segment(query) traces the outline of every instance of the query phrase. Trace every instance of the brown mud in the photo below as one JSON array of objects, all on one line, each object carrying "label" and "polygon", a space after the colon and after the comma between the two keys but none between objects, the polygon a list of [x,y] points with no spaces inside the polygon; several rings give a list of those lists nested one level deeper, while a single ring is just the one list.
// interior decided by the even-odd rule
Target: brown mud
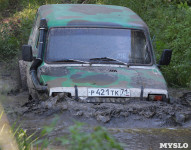
[{"label": "brown mud", "polygon": [[[138,100],[131,100],[124,104],[104,103],[97,104],[87,103],[82,103],[74,100],[62,94],[55,97],[52,97],[45,101],[32,100],[28,100],[28,92],[20,90],[20,82],[18,79],[19,74],[17,74],[18,68],[16,67],[11,68],[11,73],[1,68],[0,72],[1,74],[0,83],[0,101],[9,120],[10,124],[17,122],[23,129],[27,129],[31,134],[35,131],[40,133],[43,127],[50,125],[56,114],[60,118],[53,132],[49,136],[50,139],[67,134],[68,132],[68,127],[74,124],[74,121],[84,122],[88,125],[87,129],[98,125],[103,126],[108,129],[117,140],[127,145],[125,149],[159,149],[159,143],[164,142],[178,142],[189,143],[189,149],[191,145],[191,90],[185,89],[169,89],[171,97],[171,103],[142,101]],[[63,149],[58,146],[58,148]]]},{"label": "brown mud", "polygon": [[135,100],[130,100],[125,103],[118,104],[112,103],[84,103],[76,101],[68,97],[63,94],[61,94],[55,97],[51,97],[45,101],[32,100],[26,103],[22,106],[24,111],[23,110],[22,114],[27,116],[27,115],[32,113],[38,115],[49,115],[57,113],[55,112],[62,113],[66,113],[75,118],[79,120],[86,120],[86,121],[94,119],[96,122],[96,124],[101,124],[105,123],[105,126],[121,127],[138,128],[142,127],[146,128],[161,127],[175,127],[186,126],[191,123],[191,107],[189,103],[183,98],[178,100],[174,99],[174,101],[170,104],[163,102],[155,102]]},{"label": "brown mud", "polygon": [[[67,128],[74,124],[74,121],[84,122],[87,126],[84,127],[86,132],[89,132],[92,127],[100,125],[108,129],[109,132],[120,142],[126,144],[125,149],[130,150],[134,149],[138,150],[141,149],[145,150],[152,149],[159,149],[159,144],[168,142],[171,143],[175,142],[180,143],[188,143],[190,149],[191,141],[191,134],[190,107],[186,106],[184,104],[169,104],[158,102],[153,104],[148,102],[132,101],[124,106],[121,104],[100,104],[100,105],[80,103],[67,98],[57,101],[51,100],[42,102],[34,101],[27,102],[28,96],[27,92],[18,93],[6,96],[6,95],[1,96],[1,101],[11,125],[16,122],[21,125],[21,127],[31,133],[35,132],[40,133],[44,126],[49,126],[55,118],[55,115],[59,117],[57,124],[53,132],[48,135],[48,139],[52,140],[60,136],[67,135],[69,132]],[[54,149],[63,149],[58,143],[49,146]],[[180,114],[179,119],[175,114]]]}]

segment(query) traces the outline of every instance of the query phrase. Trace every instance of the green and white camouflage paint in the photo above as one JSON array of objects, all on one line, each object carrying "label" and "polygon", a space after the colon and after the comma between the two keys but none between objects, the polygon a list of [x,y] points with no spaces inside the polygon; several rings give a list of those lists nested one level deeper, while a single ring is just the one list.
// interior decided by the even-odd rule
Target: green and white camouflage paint
[{"label": "green and white camouflage paint", "polygon": [[[143,97],[147,98],[149,94],[164,94],[168,98],[167,86],[162,74],[156,65],[153,49],[152,51],[152,64],[145,66],[127,66],[116,64],[70,64],[51,64],[44,61],[38,69],[38,77],[42,85],[47,85],[49,90],[49,96],[51,96],[53,92],[69,92],[73,96],[75,96],[75,90],[74,86],[78,86],[78,97],[88,97],[88,88],[99,88],[130,89],[130,97],[140,97],[142,88],[143,88]],[[152,47],[148,27],[140,17],[135,13],[129,9],[124,7],[119,6],[103,5],[96,5],[64,4],[55,4],[53,5],[45,5],[40,7],[37,14],[36,21],[32,31],[29,39],[29,43],[33,48],[33,55],[35,56],[38,50],[35,45],[37,40],[38,26],[41,18],[45,18],[48,24],[48,28],[61,27],[93,27],[122,28],[126,28],[143,30],[149,41],[150,46],[152,50]]]}]

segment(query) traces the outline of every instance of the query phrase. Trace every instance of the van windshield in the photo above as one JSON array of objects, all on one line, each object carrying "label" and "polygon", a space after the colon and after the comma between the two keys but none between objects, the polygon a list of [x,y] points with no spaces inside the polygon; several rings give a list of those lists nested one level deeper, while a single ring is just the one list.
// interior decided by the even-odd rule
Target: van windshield
[{"label": "van windshield", "polygon": [[[129,64],[151,64],[151,57],[150,52],[146,38],[143,31],[138,30],[124,29],[102,28],[51,28],[49,34],[46,55],[46,61],[51,63],[52,62],[59,62],[68,63],[68,62],[63,60],[77,60],[89,62],[94,63],[109,63],[119,63],[120,61]],[[100,59],[96,59],[100,61],[98,61],[94,58],[106,58],[104,57],[113,58],[107,61]],[[72,61],[69,63],[79,63],[76,61]],[[112,59],[120,60],[118,61],[112,61]]]}]

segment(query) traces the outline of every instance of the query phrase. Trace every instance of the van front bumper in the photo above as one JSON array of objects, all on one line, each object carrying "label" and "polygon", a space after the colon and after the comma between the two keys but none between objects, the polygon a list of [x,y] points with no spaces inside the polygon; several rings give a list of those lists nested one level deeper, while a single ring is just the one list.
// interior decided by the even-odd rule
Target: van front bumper
[{"label": "van front bumper", "polygon": [[[53,87],[55,88],[50,88],[49,91],[49,96],[52,96],[54,92],[55,93],[71,93],[69,94],[73,97],[75,97],[77,93],[77,96],[83,99],[88,98],[86,97],[90,97],[88,93],[88,88],[90,87]],[[121,96],[123,97],[127,97],[140,98],[141,94],[143,98],[148,98],[148,96],[152,94],[161,95],[165,95],[166,98],[169,98],[168,93],[169,92],[165,89],[150,89],[146,88],[142,90],[141,88],[129,88],[129,95],[127,96]],[[94,96],[97,97],[109,97],[107,96]],[[111,97],[121,97],[119,96],[108,96]],[[111,89],[113,88],[108,88]],[[142,95],[141,93],[142,91]]]}]

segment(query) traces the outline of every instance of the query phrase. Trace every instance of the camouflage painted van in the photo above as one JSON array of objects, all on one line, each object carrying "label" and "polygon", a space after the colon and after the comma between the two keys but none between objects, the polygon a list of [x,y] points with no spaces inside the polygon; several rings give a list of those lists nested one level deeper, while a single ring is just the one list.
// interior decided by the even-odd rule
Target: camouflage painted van
[{"label": "camouflage painted van", "polygon": [[82,100],[86,102],[105,102],[126,101],[130,99],[134,99],[163,101],[167,101],[169,97],[166,83],[158,67],[161,65],[169,65],[171,57],[171,50],[164,50],[159,64],[156,64],[154,53],[149,33],[148,27],[140,17],[130,9],[124,7],[108,5],[64,4],[42,5],[38,10],[32,31],[27,45],[23,45],[22,53],[24,61],[27,61],[27,82],[30,96],[34,98],[38,95],[56,96],[59,93],[65,93],[69,96],[78,100]]}]

